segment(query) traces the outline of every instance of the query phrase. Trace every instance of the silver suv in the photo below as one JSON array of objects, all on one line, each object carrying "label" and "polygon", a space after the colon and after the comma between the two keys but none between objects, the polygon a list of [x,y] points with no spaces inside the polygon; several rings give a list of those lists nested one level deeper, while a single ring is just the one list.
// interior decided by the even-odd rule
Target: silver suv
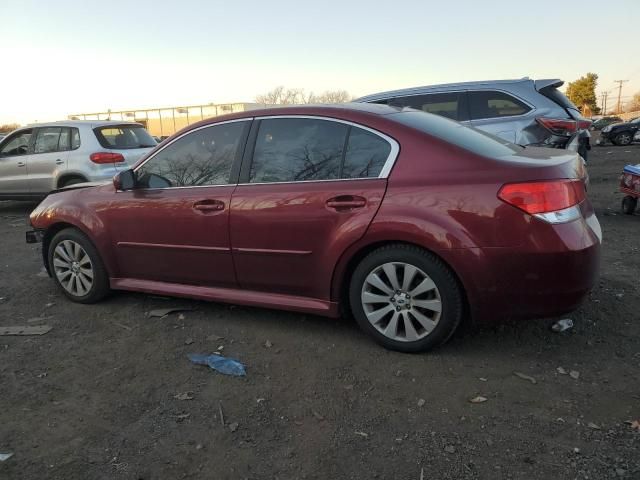
[{"label": "silver suv", "polygon": [[403,107],[409,107],[450,118],[503,138],[511,142],[525,146],[540,146],[577,149],[585,160],[590,149],[590,138],[589,129],[591,121],[583,117],[576,106],[557,89],[565,83],[559,79],[535,80],[525,78],[517,80],[507,80],[472,82],[419,87],[373,94],[360,98],[355,102],[380,103]]},{"label": "silver suv", "polygon": [[0,199],[33,199],[43,197],[52,190],[77,183],[109,181],[118,171],[128,169],[157,144],[141,124],[136,123],[111,121],[63,121],[51,123],[35,124],[15,130],[0,141]]}]

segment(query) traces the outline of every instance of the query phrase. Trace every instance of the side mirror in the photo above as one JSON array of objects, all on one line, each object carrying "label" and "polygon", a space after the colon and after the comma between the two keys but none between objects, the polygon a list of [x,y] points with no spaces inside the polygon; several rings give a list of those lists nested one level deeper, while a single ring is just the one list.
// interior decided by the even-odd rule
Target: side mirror
[{"label": "side mirror", "polygon": [[113,177],[113,185],[117,191],[122,191],[133,190],[136,185],[136,174],[132,169],[128,169],[120,172]]}]

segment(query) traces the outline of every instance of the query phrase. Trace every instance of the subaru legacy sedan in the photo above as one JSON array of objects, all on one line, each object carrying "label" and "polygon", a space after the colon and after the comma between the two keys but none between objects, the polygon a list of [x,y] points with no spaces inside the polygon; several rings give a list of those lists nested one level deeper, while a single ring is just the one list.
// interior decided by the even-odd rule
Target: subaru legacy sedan
[{"label": "subaru legacy sedan", "polygon": [[555,316],[575,309],[590,291],[598,272],[601,230],[585,191],[585,169],[579,154],[561,150],[522,147],[442,117],[418,111],[374,104],[347,104],[335,106],[305,106],[268,109],[213,118],[187,127],[154,149],[132,169],[117,174],[112,183],[91,187],[77,186],[50,194],[31,214],[32,231],[27,232],[27,242],[42,241],[43,261],[52,279],[73,302],[96,303],[112,290],[127,290],[289,310],[334,317],[351,313],[365,332],[387,348],[408,352],[425,351],[446,341],[466,316],[477,321]]}]

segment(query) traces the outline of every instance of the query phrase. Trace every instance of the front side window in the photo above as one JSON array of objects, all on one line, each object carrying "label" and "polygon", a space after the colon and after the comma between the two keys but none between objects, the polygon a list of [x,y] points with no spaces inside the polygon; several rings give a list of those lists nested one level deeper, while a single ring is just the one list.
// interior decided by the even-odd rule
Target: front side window
[{"label": "front side window", "polygon": [[257,135],[249,181],[253,183],[285,182],[339,179],[344,146],[348,130],[348,125],[327,120],[298,118],[262,119]]},{"label": "front side window", "polygon": [[244,131],[249,122],[233,122],[224,124],[210,126],[190,133],[170,144],[142,165],[136,172],[139,185],[143,188],[161,188],[218,185],[229,184],[231,167],[241,145]]},{"label": "front side window", "polygon": [[34,153],[37,154],[48,153],[60,151],[59,145],[60,143],[60,138],[62,134],[63,128],[59,127],[45,127],[38,130],[34,149]]},{"label": "front side window", "polygon": [[145,129],[142,125],[110,125],[101,127],[94,129],[95,135],[102,147],[110,149],[128,149],[154,147],[157,143]]},{"label": "front side window", "polygon": [[24,155],[29,152],[29,144],[33,130],[24,130],[10,136],[10,138],[6,140],[0,149],[0,156],[13,156]]},{"label": "front side window", "polygon": [[525,103],[508,94],[497,91],[477,91],[468,93],[469,105],[471,119],[474,120],[522,115],[531,110]]}]

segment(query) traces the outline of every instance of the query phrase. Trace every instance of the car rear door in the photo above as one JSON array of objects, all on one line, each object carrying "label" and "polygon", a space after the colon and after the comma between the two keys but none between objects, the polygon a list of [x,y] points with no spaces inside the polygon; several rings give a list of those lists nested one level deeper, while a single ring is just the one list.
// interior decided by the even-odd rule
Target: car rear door
[{"label": "car rear door", "polygon": [[26,196],[30,194],[28,178],[28,162],[33,145],[33,129],[24,129],[12,133],[5,137],[0,144],[0,196]]},{"label": "car rear door", "polygon": [[229,207],[232,193],[237,183],[237,174],[251,120],[244,119],[205,126],[188,132],[163,147],[136,169],[137,185],[133,190],[117,192],[115,198],[105,210],[119,268],[119,276],[128,280],[141,280],[213,287],[237,287],[229,241]]},{"label": "car rear door", "polygon": [[56,188],[55,181],[67,168],[67,163],[70,147],[70,128],[66,127],[40,127],[35,130],[35,140],[33,152],[28,159],[28,172],[30,188],[33,194],[46,194]]},{"label": "car rear door", "polygon": [[382,200],[386,189],[386,177],[398,152],[398,145],[393,139],[362,126],[327,118],[294,116],[256,118],[245,155],[239,184],[232,196],[230,230],[233,256],[239,285],[246,289],[328,300],[334,266],[345,249],[364,235]]}]

